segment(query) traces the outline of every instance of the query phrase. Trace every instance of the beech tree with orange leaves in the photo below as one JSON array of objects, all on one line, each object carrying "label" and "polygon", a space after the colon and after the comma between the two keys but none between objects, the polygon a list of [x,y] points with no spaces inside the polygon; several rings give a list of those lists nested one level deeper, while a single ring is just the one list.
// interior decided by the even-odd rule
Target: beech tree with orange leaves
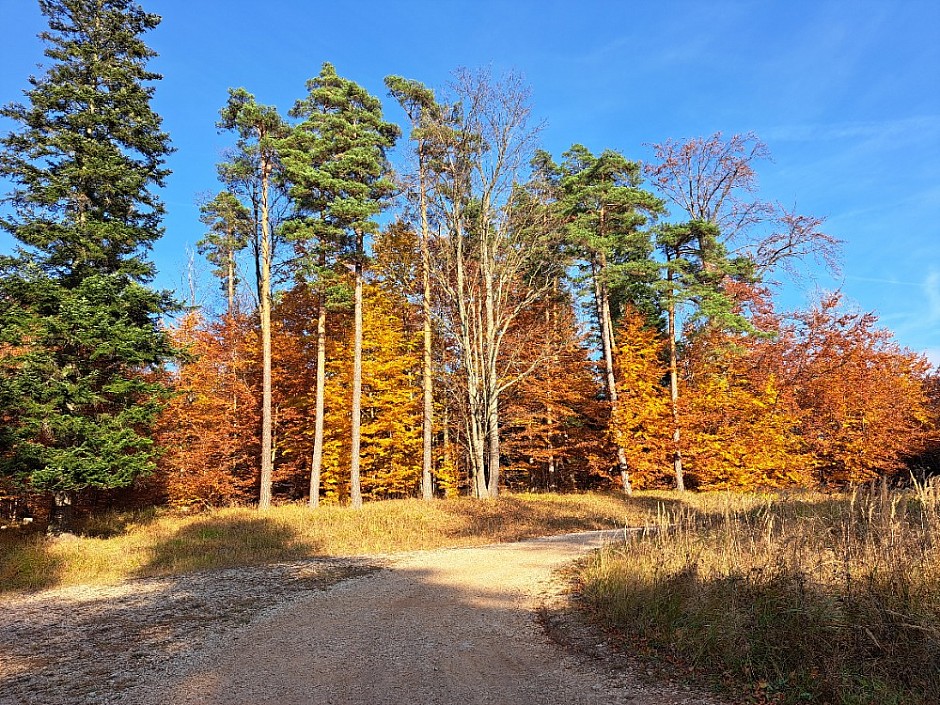
[{"label": "beech tree with orange leaves", "polygon": [[619,373],[618,384],[619,388],[618,405],[614,408],[611,423],[613,434],[624,453],[637,487],[668,486],[672,447],[673,425],[669,390],[665,382],[669,373],[666,337],[650,324],[648,318],[632,307],[628,307],[622,315],[618,332],[617,356]]},{"label": "beech tree with orange leaves", "polygon": [[730,333],[714,327],[705,327],[690,336],[680,377],[682,389],[679,420],[682,430],[682,450],[690,483],[698,488],[746,490],[804,484],[810,479],[807,470],[810,460],[798,431],[802,417],[760,349],[765,341],[758,337]]},{"label": "beech tree with orange leaves", "polygon": [[175,345],[186,353],[171,377],[175,392],[159,418],[155,434],[155,441],[162,449],[159,465],[169,502],[178,506],[216,506],[248,498],[256,491],[260,466],[258,461],[260,409],[254,381],[257,359],[249,354],[246,343],[257,335],[248,317],[232,315],[213,323],[208,321],[197,312],[186,315],[170,333]]},{"label": "beech tree with orange leaves", "polygon": [[801,215],[757,197],[756,163],[770,158],[769,149],[754,133],[736,134],[726,139],[719,131],[708,137],[680,141],[671,139],[653,146],[655,159],[644,167],[653,184],[689,219],[687,223],[661,228],[658,241],[666,262],[663,289],[669,323],[670,375],[674,424],[674,467],[677,488],[683,489],[682,443],[679,416],[678,363],[676,353],[678,307],[691,302],[714,325],[735,330],[747,329],[746,320],[733,314],[733,300],[723,293],[726,285],[735,281],[756,281],[770,277],[778,268],[795,272],[795,263],[810,255],[834,269],[839,241],[820,230],[822,219]]},{"label": "beech tree with orange leaves", "polygon": [[610,405],[603,397],[595,363],[589,359],[589,348],[578,330],[572,299],[566,291],[559,291],[532,308],[510,332],[508,347],[518,351],[528,351],[529,356],[522,355],[515,361],[518,366],[530,366],[530,358],[539,359],[539,364],[506,395],[503,428],[503,452],[509,462],[504,477],[508,487],[549,490],[589,488],[610,483],[611,458],[616,454],[608,430]]},{"label": "beech tree with orange leaves", "polygon": [[845,310],[841,294],[825,296],[816,306],[796,316],[792,333],[794,340],[786,366],[794,372],[788,383],[792,386],[802,413],[802,438],[811,456],[818,482],[839,484],[865,482],[879,476],[895,475],[906,468],[906,460],[922,451],[926,446],[931,428],[927,384],[930,366],[926,358],[899,347],[890,332],[878,326],[874,314]]}]

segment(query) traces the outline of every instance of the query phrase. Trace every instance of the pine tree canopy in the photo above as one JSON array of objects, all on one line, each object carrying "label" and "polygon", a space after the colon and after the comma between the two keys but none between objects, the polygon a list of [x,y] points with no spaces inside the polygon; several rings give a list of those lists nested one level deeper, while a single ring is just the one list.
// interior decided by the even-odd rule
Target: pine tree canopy
[{"label": "pine tree canopy", "polygon": [[303,213],[323,215],[337,241],[355,232],[374,234],[379,228],[373,218],[383,209],[382,201],[394,193],[394,185],[388,177],[389,169],[385,152],[392,147],[400,134],[399,127],[383,120],[381,102],[356,83],[337,75],[333,66],[325,62],[319,75],[308,82],[309,96],[294,106],[290,115],[303,120],[282,144],[281,153],[293,194]]}]

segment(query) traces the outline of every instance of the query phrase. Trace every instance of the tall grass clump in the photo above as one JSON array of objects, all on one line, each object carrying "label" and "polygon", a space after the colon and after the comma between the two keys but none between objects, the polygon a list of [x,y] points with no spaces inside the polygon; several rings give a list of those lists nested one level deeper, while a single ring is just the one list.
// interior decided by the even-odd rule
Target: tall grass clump
[{"label": "tall grass clump", "polygon": [[595,616],[647,656],[680,662],[734,690],[750,692],[759,702],[904,705],[940,704],[940,498],[935,484],[909,492],[890,492],[885,486],[837,498],[820,496],[771,497],[745,504],[731,500],[709,508],[686,505],[659,511],[655,529],[627,537],[622,545],[600,552],[581,572],[583,597]]}]

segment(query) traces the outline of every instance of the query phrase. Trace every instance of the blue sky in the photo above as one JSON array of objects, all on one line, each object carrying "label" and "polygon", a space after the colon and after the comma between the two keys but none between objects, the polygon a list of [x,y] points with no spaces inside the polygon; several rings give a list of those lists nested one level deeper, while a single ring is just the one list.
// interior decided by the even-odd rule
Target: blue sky
[{"label": "blue sky", "polygon": [[[389,118],[404,119],[385,94],[382,77],[395,72],[443,88],[456,67],[519,71],[531,86],[535,116],[546,121],[541,145],[556,155],[577,141],[596,151],[612,147],[635,159],[650,159],[649,143],[711,134],[756,131],[769,146],[775,161],[759,165],[761,196],[827,219],[827,231],[845,241],[843,275],[787,288],[781,299],[788,306],[800,305],[811,287],[841,288],[861,310],[875,311],[903,344],[940,362],[940,2],[932,0],[741,2],[669,2],[453,1],[319,2],[295,0],[144,0],[144,6],[165,20],[146,40],[161,55],[152,66],[164,74],[155,102],[178,151],[168,161],[174,173],[164,194],[168,209],[167,234],[153,250],[161,287],[178,287],[189,247],[202,235],[195,197],[216,188],[214,165],[228,140],[213,127],[228,87],[242,86],[285,111],[305,92],[304,84],[326,61],[385,100]],[[0,0],[0,102],[16,101],[43,56],[36,35],[45,25],[33,0]]]}]

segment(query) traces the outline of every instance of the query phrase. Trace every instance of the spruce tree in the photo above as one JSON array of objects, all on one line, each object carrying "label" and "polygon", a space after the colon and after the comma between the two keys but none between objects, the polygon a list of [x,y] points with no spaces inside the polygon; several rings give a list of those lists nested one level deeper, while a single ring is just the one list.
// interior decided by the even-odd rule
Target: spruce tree
[{"label": "spruce tree", "polygon": [[31,488],[53,493],[52,527],[65,523],[75,493],[86,488],[118,488],[153,470],[155,450],[149,432],[164,390],[155,373],[172,352],[158,319],[174,307],[171,295],[148,288],[155,271],[145,254],[162,233],[163,206],[155,191],[169,175],[163,164],[171,149],[159,116],[150,108],[154,82],[161,77],[146,68],[154,53],[140,38],[161,21],[131,0],[39,0],[50,29],[40,34],[48,61],[44,75],[30,78],[25,102],[4,106],[0,113],[20,126],[0,140],[0,176],[11,182],[0,225],[20,243],[15,253],[0,260],[0,472]]}]

